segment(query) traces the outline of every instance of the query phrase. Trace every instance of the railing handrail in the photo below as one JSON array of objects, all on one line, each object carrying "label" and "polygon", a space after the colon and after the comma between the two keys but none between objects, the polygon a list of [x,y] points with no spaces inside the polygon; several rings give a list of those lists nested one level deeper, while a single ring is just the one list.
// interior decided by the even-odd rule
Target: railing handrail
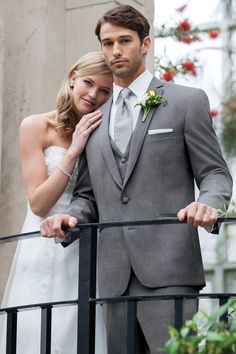
[{"label": "railing handrail", "polygon": [[184,294],[178,293],[180,294],[176,294],[154,295],[137,295],[133,296],[131,295],[123,296],[118,296],[99,298],[90,299],[90,302],[96,302],[96,304],[101,304],[110,302],[114,302],[141,301],[162,300],[188,299],[202,298],[209,299],[225,299],[231,297],[236,297],[236,293],[198,293]]},{"label": "railing handrail", "polygon": [[[99,304],[103,304],[111,302],[147,301],[156,300],[164,300],[187,299],[194,299],[198,298],[209,299],[226,299],[234,297],[236,298],[236,293],[192,293],[190,294],[176,294],[154,295],[150,295],[122,296],[118,296],[99,298],[90,298],[89,302]],[[18,312],[25,311],[31,309],[36,309],[44,307],[59,307],[67,305],[79,305],[79,299],[74,299],[72,300],[66,300],[62,301],[48,302],[29,304],[22,305],[3,308],[0,308],[0,315],[7,312],[11,312],[15,310]]]},{"label": "railing handrail", "polygon": [[[165,214],[155,219],[143,220],[115,221],[92,223],[79,224],[79,226],[66,230],[72,234],[77,233],[82,230],[88,229],[94,227],[98,229],[105,228],[121,227],[130,226],[139,226],[156,225],[160,224],[164,225],[169,224],[181,224],[188,223],[185,221],[179,221],[175,214]],[[13,242],[34,237],[41,237],[39,229],[34,231],[25,233],[20,233],[12,235],[0,236],[0,244],[2,243]],[[217,224],[228,223],[236,223],[236,216],[234,217],[221,217],[217,219]]]},{"label": "railing handrail", "polygon": [[58,307],[68,305],[77,305],[79,304],[79,300],[77,299],[72,299],[74,300],[69,300],[50,302],[36,303],[32,304],[28,304],[16,306],[6,307],[0,308],[0,317],[3,313],[10,312],[11,312],[17,309],[17,312],[25,311],[31,309],[36,309],[44,307],[50,307],[48,306],[54,307]]}]

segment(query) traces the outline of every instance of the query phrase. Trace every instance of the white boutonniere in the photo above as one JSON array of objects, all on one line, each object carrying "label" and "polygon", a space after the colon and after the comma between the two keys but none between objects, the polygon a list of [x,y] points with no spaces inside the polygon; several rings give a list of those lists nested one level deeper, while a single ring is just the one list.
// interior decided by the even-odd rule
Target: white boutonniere
[{"label": "white boutonniere", "polygon": [[139,102],[134,106],[139,105],[140,105],[144,112],[142,120],[142,122],[144,122],[150,111],[152,107],[154,107],[160,104],[164,104],[164,106],[167,102],[167,101],[162,95],[158,95],[155,91],[151,90],[149,90],[146,94],[143,100]]}]

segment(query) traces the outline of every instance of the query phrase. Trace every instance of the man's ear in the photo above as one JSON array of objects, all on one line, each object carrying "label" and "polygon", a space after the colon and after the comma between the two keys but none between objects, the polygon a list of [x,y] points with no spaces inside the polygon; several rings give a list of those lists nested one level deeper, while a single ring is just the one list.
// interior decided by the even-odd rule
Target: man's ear
[{"label": "man's ear", "polygon": [[141,49],[142,47],[142,53],[146,55],[147,54],[149,49],[151,45],[151,40],[150,36],[146,36],[145,38],[144,36],[144,40],[143,38]]}]

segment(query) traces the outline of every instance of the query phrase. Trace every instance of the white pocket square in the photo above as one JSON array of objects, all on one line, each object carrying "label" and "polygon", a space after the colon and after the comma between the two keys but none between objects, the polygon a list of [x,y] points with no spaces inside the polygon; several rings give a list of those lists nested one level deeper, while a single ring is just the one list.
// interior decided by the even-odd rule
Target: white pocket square
[{"label": "white pocket square", "polygon": [[150,135],[164,133],[168,133],[173,132],[173,129],[171,128],[168,128],[164,129],[156,129],[148,130],[148,134]]}]

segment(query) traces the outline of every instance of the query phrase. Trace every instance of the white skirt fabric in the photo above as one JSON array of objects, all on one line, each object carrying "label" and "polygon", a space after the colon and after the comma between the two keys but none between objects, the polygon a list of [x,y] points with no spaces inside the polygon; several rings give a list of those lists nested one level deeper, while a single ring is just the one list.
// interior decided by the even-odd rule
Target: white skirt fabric
[{"label": "white skirt fabric", "polygon": [[[73,300],[78,298],[78,272],[79,250],[79,240],[68,247],[64,248],[53,239],[48,239],[41,237],[19,241],[17,247],[6,288],[1,308],[6,307],[38,303],[68,300]],[[57,307],[53,308],[52,321],[52,354],[76,354],[77,346],[77,321],[78,307],[74,305],[73,306]],[[28,311],[18,312],[17,340],[17,354],[40,354],[40,329],[41,313],[39,309],[35,309]],[[105,329],[102,310],[101,306],[97,306],[96,319],[96,354],[106,354],[106,340]],[[52,146],[44,150],[45,160],[48,171],[48,176],[52,173],[66,152],[64,148],[57,146]],[[70,200],[76,177],[75,172],[73,177],[68,184],[65,191],[56,204],[50,211],[49,216],[64,211]],[[42,220],[41,218],[33,214],[28,204],[26,218],[22,229],[22,233],[26,232],[37,231]],[[0,316],[1,325],[0,330],[0,354],[5,353],[6,337],[5,333],[6,329],[6,325],[4,316]]]}]

